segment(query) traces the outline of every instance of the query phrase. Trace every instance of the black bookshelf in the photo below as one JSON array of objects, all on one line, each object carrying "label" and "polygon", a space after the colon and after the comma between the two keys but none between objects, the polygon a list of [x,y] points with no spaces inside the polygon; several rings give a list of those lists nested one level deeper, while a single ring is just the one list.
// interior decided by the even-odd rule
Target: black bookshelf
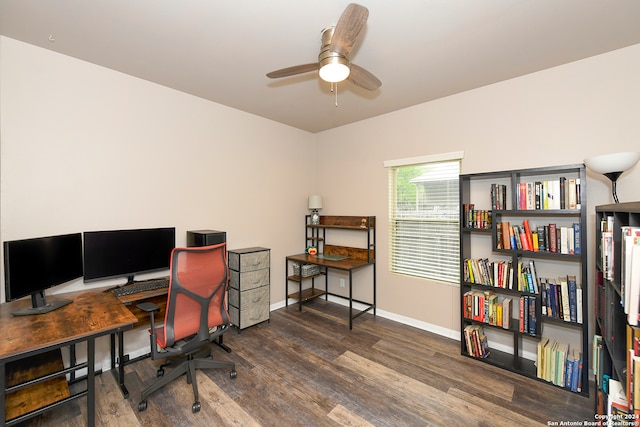
[{"label": "black bookshelf", "polygon": [[[460,310],[461,354],[482,363],[487,363],[571,391],[571,382],[556,384],[547,378],[538,378],[538,361],[523,356],[524,346],[537,349],[542,339],[559,339],[556,335],[569,336],[577,349],[581,356],[582,368],[577,391],[574,383],[574,392],[589,396],[589,310],[587,281],[586,176],[584,164],[570,165],[468,174],[460,176]],[[567,275],[576,276],[576,287],[581,289],[582,295],[580,322],[574,314],[567,320],[543,314],[542,306],[547,304],[542,296],[540,278],[552,277],[566,267]],[[530,247],[532,231],[528,234],[527,247],[518,246],[514,248],[502,238],[506,224],[522,226],[525,221],[532,226],[544,225],[546,234],[551,223],[574,235],[579,228],[580,254],[576,253],[575,247],[567,248],[564,254],[556,244],[552,253],[548,248]],[[499,263],[516,267],[519,261],[528,266],[531,259],[536,272],[537,292],[517,288],[517,281],[512,281],[512,288],[505,280],[498,284],[486,277],[493,274],[491,268],[481,282],[470,280],[468,260],[485,260],[495,266]],[[472,293],[478,296],[485,293],[497,295],[497,300],[512,299],[511,327],[507,329],[486,323],[488,315],[481,321],[466,316],[468,296]],[[488,339],[489,355],[485,357],[474,357],[468,350],[464,330],[471,325],[481,325]],[[520,297],[531,298],[532,310],[527,317],[535,330],[520,331]],[[553,189],[553,196],[563,199],[545,204],[535,197],[537,188]],[[504,197],[499,200],[495,196],[494,184],[499,184]],[[492,348],[492,339],[499,343],[499,349]],[[580,311],[575,304],[575,314]],[[498,279],[497,274],[491,278]]]}]

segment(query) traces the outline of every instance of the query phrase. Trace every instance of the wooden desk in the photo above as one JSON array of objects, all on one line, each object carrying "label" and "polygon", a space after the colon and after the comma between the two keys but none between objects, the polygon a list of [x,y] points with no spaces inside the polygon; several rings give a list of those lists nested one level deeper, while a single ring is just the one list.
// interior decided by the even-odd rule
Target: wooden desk
[{"label": "wooden desk", "polygon": [[[133,327],[146,326],[149,322],[149,315],[136,307],[143,302],[152,302],[159,306],[160,310],[156,315],[156,321],[163,322],[166,309],[168,287],[117,297],[118,301],[137,319]],[[125,399],[129,398],[129,393],[124,380],[124,367],[128,364],[148,357],[149,353],[145,354],[134,359],[130,359],[128,354],[124,355],[124,330],[121,330],[116,333],[111,334],[111,371],[115,378]],[[118,355],[116,359],[116,336],[118,341],[117,345],[118,351]],[[104,291],[113,295],[113,288]]]},{"label": "wooden desk", "polygon": [[[365,249],[325,245],[325,255],[338,257],[342,259],[323,258],[319,256],[304,254],[286,256],[285,272],[289,270],[289,262],[299,265],[300,275],[289,275],[286,279],[286,303],[288,307],[288,298],[298,299],[299,310],[302,310],[302,303],[325,294],[325,299],[329,295],[342,297],[341,295],[329,293],[327,287],[327,274],[329,269],[342,270],[348,272],[349,280],[349,329],[352,329],[354,319],[372,309],[375,316],[376,304],[376,287],[375,260],[370,251]],[[356,270],[367,266],[373,266],[374,270],[373,277],[373,302],[366,302],[353,299],[353,280],[352,273]],[[321,273],[307,277],[301,277],[303,264],[312,264],[321,267]],[[314,282],[315,277],[325,275],[325,287],[324,291],[315,288]],[[299,281],[299,289],[297,293],[288,294],[289,281]],[[353,301],[365,305],[365,309],[354,314]],[[302,280],[312,279],[312,287],[302,291]]]},{"label": "wooden desk", "polygon": [[[136,321],[135,316],[111,293],[99,292],[88,290],[47,297],[51,300],[60,299],[73,299],[72,303],[45,314],[22,316],[12,316],[12,312],[29,307],[31,300],[27,298],[7,303],[0,304],[0,329],[4,337],[0,342],[0,387],[2,400],[6,403],[8,395],[28,386],[38,386],[53,378],[82,369],[87,368],[87,388],[56,402],[6,421],[7,414],[5,405],[0,405],[0,419],[3,425],[13,425],[39,414],[68,401],[87,396],[87,424],[91,426],[95,425],[95,339],[101,336],[112,334],[131,328]],[[87,342],[87,362],[74,365],[60,371],[8,389],[6,372],[7,364],[51,352],[62,347],[72,346],[81,342]]]}]

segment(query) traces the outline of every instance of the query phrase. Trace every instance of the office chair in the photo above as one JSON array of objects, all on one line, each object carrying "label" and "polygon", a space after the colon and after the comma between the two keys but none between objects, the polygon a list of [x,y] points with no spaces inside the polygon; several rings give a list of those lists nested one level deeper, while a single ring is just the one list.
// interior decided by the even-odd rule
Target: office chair
[{"label": "office chair", "polygon": [[[140,303],[137,307],[150,314],[150,342],[152,360],[165,359],[169,361],[158,368],[156,382],[143,390],[137,410],[144,411],[147,407],[147,397],[151,394],[180,376],[186,373],[187,382],[192,385],[194,394],[193,413],[199,412],[201,408],[199,400],[195,370],[209,368],[231,368],[231,378],[235,379],[237,375],[234,362],[217,361],[211,359],[211,342],[231,328],[230,319],[226,304],[226,293],[229,279],[226,255],[226,242],[216,245],[200,247],[176,248],[171,252],[170,279],[164,323],[156,327],[154,320],[154,312],[160,310],[158,306],[150,302]],[[164,369],[168,366],[174,368],[165,376]]]}]

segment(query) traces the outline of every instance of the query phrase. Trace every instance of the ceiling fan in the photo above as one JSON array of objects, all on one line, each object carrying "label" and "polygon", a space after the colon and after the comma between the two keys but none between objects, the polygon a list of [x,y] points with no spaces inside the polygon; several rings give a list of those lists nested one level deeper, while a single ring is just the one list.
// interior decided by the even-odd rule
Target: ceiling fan
[{"label": "ceiling fan", "polygon": [[376,90],[382,85],[381,81],[375,76],[364,68],[350,62],[349,56],[353,46],[358,42],[361,31],[367,21],[369,12],[367,8],[351,2],[346,8],[340,17],[335,27],[325,28],[322,32],[322,41],[321,50],[318,58],[318,62],[294,66],[270,72],[266,77],[273,78],[281,78],[318,70],[320,78],[328,82],[335,83],[348,79],[352,83],[367,90]]}]

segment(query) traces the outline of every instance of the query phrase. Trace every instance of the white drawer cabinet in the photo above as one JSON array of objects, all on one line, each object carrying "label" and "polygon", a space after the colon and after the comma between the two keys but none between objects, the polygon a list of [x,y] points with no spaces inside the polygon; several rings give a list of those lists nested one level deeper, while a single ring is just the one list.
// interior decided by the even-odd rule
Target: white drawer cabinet
[{"label": "white drawer cabinet", "polygon": [[229,297],[229,312],[232,324],[240,330],[262,322],[269,320],[270,296],[270,249],[259,247],[228,250],[228,260],[230,272]]}]

